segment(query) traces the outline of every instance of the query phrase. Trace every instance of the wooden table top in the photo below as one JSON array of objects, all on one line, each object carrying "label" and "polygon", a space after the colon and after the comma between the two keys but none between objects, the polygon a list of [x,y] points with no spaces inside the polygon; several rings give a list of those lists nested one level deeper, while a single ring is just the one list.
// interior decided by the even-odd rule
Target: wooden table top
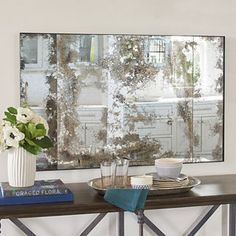
[{"label": "wooden table top", "polygon": [[[4,218],[15,217],[19,218],[28,217],[53,216],[62,215],[68,215],[85,214],[109,212],[117,212],[122,210],[104,201],[102,196],[88,186],[87,183],[73,183],[67,185],[74,194],[74,202],[68,203],[54,203],[25,205],[5,206],[0,206],[0,218]],[[199,206],[223,204],[236,203],[236,175],[220,175],[216,176],[211,176],[197,177],[201,180],[201,184],[186,193],[148,197],[146,202],[145,209],[154,209],[173,208],[182,207]]]}]

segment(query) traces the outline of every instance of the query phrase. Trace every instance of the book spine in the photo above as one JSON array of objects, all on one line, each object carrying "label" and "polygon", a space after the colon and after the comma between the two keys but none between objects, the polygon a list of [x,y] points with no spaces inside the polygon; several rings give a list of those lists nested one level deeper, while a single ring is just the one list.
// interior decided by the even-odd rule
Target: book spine
[{"label": "book spine", "polygon": [[35,196],[15,197],[8,198],[0,197],[0,205],[20,205],[24,204],[43,203],[48,203],[65,202],[69,202],[73,201],[73,195],[69,190],[67,194],[49,195],[39,195]]},{"label": "book spine", "polygon": [[50,189],[39,189],[23,190],[5,190],[2,195],[5,197],[17,197],[34,196],[51,195],[55,195],[66,194],[68,193],[68,189],[64,188],[54,188]]}]

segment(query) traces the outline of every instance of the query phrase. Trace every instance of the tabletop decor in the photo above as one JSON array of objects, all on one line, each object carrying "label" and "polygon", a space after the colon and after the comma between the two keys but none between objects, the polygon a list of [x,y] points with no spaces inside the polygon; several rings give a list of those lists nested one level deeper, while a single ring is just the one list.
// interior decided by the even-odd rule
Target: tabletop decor
[{"label": "tabletop decor", "polygon": [[[184,179],[182,181],[182,175],[180,182],[175,182],[174,183],[173,178],[171,184],[170,181],[172,180],[168,179],[164,180],[161,182],[159,182],[159,179],[156,179],[156,173],[148,173],[148,175],[152,175],[154,177],[153,179],[153,183],[149,188],[149,190],[148,195],[153,196],[158,195],[175,194],[187,192],[189,191],[193,188],[199,185],[201,182],[198,178],[191,176],[187,176],[188,180]],[[96,178],[88,181],[88,186],[95,190],[99,194],[104,195],[108,189],[109,188],[104,188],[102,184],[101,178]],[[129,183],[126,189],[134,189],[131,185],[131,177],[129,177]],[[168,186],[166,185],[169,184]]]},{"label": "tabletop decor", "polygon": [[145,202],[148,195],[149,190],[147,189],[135,189],[113,188],[109,188],[108,190],[107,188],[105,195],[104,194],[104,199],[108,202],[126,211],[129,211],[134,212],[141,209],[144,209]]},{"label": "tabletop decor", "polygon": [[24,187],[31,186],[34,184],[36,168],[36,155],[43,151],[45,149],[47,149],[53,146],[51,139],[48,136],[48,125],[45,119],[35,113],[30,109],[26,107],[20,107],[17,109],[13,107],[9,107],[5,113],[4,117],[0,124],[0,152],[8,151],[8,179],[10,186],[17,187]]},{"label": "tabletop decor", "polygon": [[23,204],[44,203],[69,202],[73,201],[73,194],[68,187],[64,184],[62,180],[58,179],[53,179],[49,180],[36,180],[33,186],[27,187],[21,188],[23,187],[14,187],[10,186],[8,182],[4,182],[0,183],[0,205],[19,205]]},{"label": "tabletop decor", "polygon": [[161,159],[156,159],[155,161],[155,165],[156,171],[158,175],[158,176],[163,177],[176,178],[180,175],[182,168],[183,164],[183,160],[182,159],[172,158],[163,158]]},{"label": "tabletop decor", "polygon": [[48,180],[35,180],[34,184],[33,186],[21,188],[22,187],[14,187],[10,186],[8,182],[1,182],[0,184],[0,188],[2,196],[3,197],[19,197],[30,196],[49,195],[66,194],[68,193],[68,189],[65,185],[61,179],[52,179]]},{"label": "tabletop decor", "polygon": [[130,183],[132,187],[132,188],[137,189],[150,189],[153,183],[153,176],[151,175],[140,175],[138,176],[131,176],[130,179]]}]

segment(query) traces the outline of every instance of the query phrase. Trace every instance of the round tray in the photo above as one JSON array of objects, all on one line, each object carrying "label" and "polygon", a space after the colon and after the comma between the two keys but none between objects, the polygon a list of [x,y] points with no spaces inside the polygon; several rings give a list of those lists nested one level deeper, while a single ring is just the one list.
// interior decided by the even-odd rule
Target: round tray
[{"label": "round tray", "polygon": [[[194,187],[200,184],[201,182],[198,178],[190,176],[188,176],[189,180],[189,183],[185,186],[178,187],[172,188],[160,188],[156,186],[152,186],[149,191],[149,194],[147,195],[159,195],[174,194],[187,192]],[[88,185],[95,190],[100,194],[104,195],[106,191],[106,188],[103,188],[101,178],[96,178],[89,181],[88,180]],[[132,188],[131,186],[127,186],[127,188],[131,189]]]}]

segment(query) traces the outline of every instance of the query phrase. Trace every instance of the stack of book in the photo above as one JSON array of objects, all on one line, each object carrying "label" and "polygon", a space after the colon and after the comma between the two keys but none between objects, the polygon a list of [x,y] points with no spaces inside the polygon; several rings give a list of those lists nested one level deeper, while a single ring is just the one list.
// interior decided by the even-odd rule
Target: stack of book
[{"label": "stack of book", "polygon": [[2,182],[1,184],[0,199],[0,205],[9,205],[28,204],[39,203],[68,202],[73,201],[73,195],[71,191],[70,191],[60,179],[55,179],[53,180],[37,180],[33,186],[23,188],[11,187],[8,182]]}]

